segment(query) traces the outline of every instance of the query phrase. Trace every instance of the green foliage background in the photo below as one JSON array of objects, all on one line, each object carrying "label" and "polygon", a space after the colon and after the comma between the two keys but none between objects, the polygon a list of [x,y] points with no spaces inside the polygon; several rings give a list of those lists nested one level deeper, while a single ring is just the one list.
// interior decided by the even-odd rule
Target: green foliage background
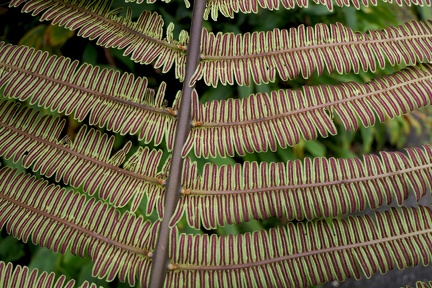
[{"label": "green foliage background", "polygon": [[[96,46],[94,42],[76,36],[73,32],[45,23],[39,22],[38,18],[20,13],[19,9],[8,9],[7,3],[0,6],[0,41],[30,46],[56,54],[103,67],[109,67],[147,77],[151,86],[156,87],[163,81],[168,83],[167,99],[170,106],[177,91],[181,89],[181,83],[175,79],[173,72],[163,75],[149,66],[143,66],[136,64],[127,57],[122,56],[122,51]],[[358,132],[345,132],[341,129],[336,137],[299,143],[292,148],[280,149],[274,152],[251,154],[242,158],[230,159],[217,158],[210,160],[220,165],[240,161],[285,161],[309,156],[356,157],[362,154],[382,150],[393,150],[406,146],[421,145],[421,141],[428,142],[431,123],[430,113],[425,109],[369,128],[360,127]],[[233,20],[219,16],[219,22],[205,21],[205,28],[214,31],[241,33],[249,31],[266,31],[275,27],[284,28],[296,27],[301,24],[310,25],[341,22],[358,31],[377,29],[415,19],[432,19],[432,11],[430,7],[414,7],[410,8],[382,3],[376,7],[356,9],[351,7],[341,9],[337,8],[331,13],[322,5],[312,5],[306,9],[272,11],[262,10],[256,15],[237,14]],[[20,242],[2,231],[0,239],[0,260],[17,264],[24,265],[44,271],[58,273],[77,280],[77,285],[87,280],[103,287],[129,287],[128,285],[117,281],[110,283],[96,279],[91,276],[92,261],[69,254],[57,254],[45,248]],[[366,82],[372,79],[373,73],[365,73],[340,75],[327,73],[320,77],[314,76],[308,79],[298,79],[287,82],[279,81],[266,85],[253,85],[249,87],[221,86],[210,88],[199,82],[197,88],[202,101],[223,99],[228,95],[241,99],[252,93],[267,92],[280,88],[298,88],[305,84],[332,84],[351,81]],[[183,1],[174,1],[168,4],[151,5],[126,3],[122,0],[113,0],[113,7],[130,7],[136,19],[142,10],[156,10],[164,17],[165,23],[173,22],[175,26],[174,35],[178,35],[181,30],[189,30],[191,10],[185,8]],[[268,219],[262,222],[253,221],[239,225],[230,225],[211,231],[192,231],[185,222],[180,223],[180,228],[189,233],[200,233],[237,234],[269,227],[283,223],[284,219]],[[82,123],[78,123],[71,117],[67,117],[67,134],[72,138]],[[116,144],[117,150],[125,140],[132,140],[136,147],[141,144],[132,136],[121,137],[116,134]],[[384,70],[380,71],[374,77],[391,73],[394,69],[389,66]],[[208,160],[194,159],[203,163]],[[18,167],[11,162],[7,165]]]}]

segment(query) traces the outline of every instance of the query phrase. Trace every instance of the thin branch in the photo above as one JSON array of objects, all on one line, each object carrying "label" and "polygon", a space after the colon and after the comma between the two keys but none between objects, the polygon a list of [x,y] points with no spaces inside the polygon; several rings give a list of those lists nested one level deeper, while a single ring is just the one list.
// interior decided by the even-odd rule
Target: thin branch
[{"label": "thin branch", "polygon": [[191,96],[193,88],[188,85],[199,63],[200,51],[200,45],[203,16],[207,1],[199,0],[194,1],[191,25],[190,39],[189,46],[187,50],[186,67],[186,75],[183,83],[182,98],[178,119],[171,165],[167,185],[163,220],[160,227],[157,244],[154,253],[149,287],[155,288],[164,286],[168,264],[168,257],[170,226],[169,228],[170,219],[174,212],[181,192],[181,179],[183,163],[182,152],[185,141],[186,142],[187,136],[191,128]]},{"label": "thin branch", "polygon": [[110,66],[117,67],[115,60],[110,50],[111,49],[109,49],[105,47],[103,47],[104,54],[107,61]]}]

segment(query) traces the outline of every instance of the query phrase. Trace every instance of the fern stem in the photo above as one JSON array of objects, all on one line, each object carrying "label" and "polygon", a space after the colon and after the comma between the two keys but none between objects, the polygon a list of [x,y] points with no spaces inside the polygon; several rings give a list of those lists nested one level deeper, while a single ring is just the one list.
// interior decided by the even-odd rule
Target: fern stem
[{"label": "fern stem", "polygon": [[191,96],[193,88],[188,85],[199,63],[200,51],[200,42],[204,11],[206,6],[207,1],[196,0],[193,5],[193,9],[190,34],[190,39],[187,50],[186,67],[186,73],[182,91],[182,99],[176,129],[175,141],[172,156],[172,161],[166,188],[163,220],[160,226],[157,244],[153,254],[151,274],[149,287],[155,288],[162,287],[165,281],[168,265],[168,257],[170,226],[169,228],[170,219],[176,207],[181,191],[181,185],[180,181],[181,177],[183,163],[182,150],[188,134],[191,128]]}]

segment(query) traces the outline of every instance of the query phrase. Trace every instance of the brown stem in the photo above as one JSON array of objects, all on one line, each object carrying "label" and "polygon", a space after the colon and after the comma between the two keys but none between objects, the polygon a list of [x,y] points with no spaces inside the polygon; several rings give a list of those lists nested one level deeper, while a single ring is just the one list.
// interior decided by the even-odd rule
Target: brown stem
[{"label": "brown stem", "polygon": [[183,84],[181,105],[179,111],[174,146],[170,171],[167,183],[165,198],[164,217],[160,227],[157,244],[153,254],[152,268],[149,287],[155,288],[162,287],[165,281],[168,264],[168,249],[170,229],[169,225],[171,217],[176,207],[181,191],[181,184],[180,180],[183,166],[182,150],[188,134],[191,128],[191,96],[193,88],[188,85],[199,62],[200,52],[200,42],[203,18],[206,2],[203,0],[194,1],[190,34],[190,41],[187,48],[186,69],[186,76]]},{"label": "brown stem", "polygon": [[106,58],[109,65],[115,67],[117,67],[115,60],[109,48],[105,48],[105,47],[103,48],[105,57]]}]

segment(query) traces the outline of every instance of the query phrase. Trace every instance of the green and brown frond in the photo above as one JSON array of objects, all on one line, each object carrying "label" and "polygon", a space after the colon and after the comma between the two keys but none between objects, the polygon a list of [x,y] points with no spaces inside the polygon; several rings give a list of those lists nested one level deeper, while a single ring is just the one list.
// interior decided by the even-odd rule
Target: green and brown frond
[{"label": "green and brown frond", "polygon": [[[54,272],[48,273],[45,271],[39,273],[38,269],[33,269],[30,271],[28,267],[18,265],[14,268],[11,262],[7,263],[0,261],[0,287],[16,288],[20,288],[24,287],[29,288],[71,288],[76,287],[74,279],[66,281],[66,276],[62,275],[56,280],[56,276]],[[96,284],[85,281],[78,288],[99,288]]]},{"label": "green and brown frond", "polygon": [[[339,7],[347,7],[352,6],[359,10],[362,7],[377,6],[379,2],[375,0],[316,0],[311,1],[307,0],[207,0],[207,7],[204,16],[207,20],[209,15],[216,21],[218,17],[219,12],[226,17],[233,18],[235,13],[258,13],[259,9],[260,8],[272,10],[300,8],[307,8],[312,3],[326,6],[329,11],[333,11],[334,6]],[[383,0],[383,2],[394,3],[400,6],[406,5],[409,6],[413,5],[426,6],[431,6],[431,0]]]},{"label": "green and brown frond", "polygon": [[366,33],[357,33],[341,24],[331,25],[318,24],[314,27],[301,25],[297,28],[286,30],[275,29],[267,32],[263,31],[243,34],[223,33],[214,34],[203,28],[201,46],[202,53],[200,63],[190,83],[191,85],[202,78],[207,85],[215,86],[220,82],[224,85],[237,83],[241,85],[249,85],[253,82],[258,83],[274,82],[278,75],[282,80],[294,79],[300,75],[307,79],[314,73],[322,74],[326,70],[330,73],[335,72],[342,73],[366,71],[374,71],[379,67],[383,68],[388,60],[391,65],[401,64],[414,65],[419,62],[427,63],[432,61],[432,21],[424,22],[412,21],[396,27],[392,27]]},{"label": "green and brown frond", "polygon": [[46,52],[39,51],[23,46],[5,45],[0,41],[0,88],[4,87],[3,95],[23,101],[29,100],[30,104],[34,104],[59,113],[72,114],[80,121],[89,115],[89,124],[107,128],[122,135],[129,134],[138,134],[138,138],[148,143],[152,141],[158,146],[164,138],[170,151],[174,145],[172,136],[176,121],[173,109],[166,109],[163,104],[166,84],[162,83],[156,95],[154,90],[147,87],[148,82],[147,78],[136,77],[132,74],[124,73],[111,69],[103,69],[86,64],[79,66],[79,62],[63,57],[51,56]]},{"label": "green and brown frond", "polygon": [[36,0],[12,0],[9,7],[16,7],[24,3],[22,11],[26,13],[31,13],[35,16],[43,12],[40,21],[50,21],[54,24],[72,30],[77,30],[79,36],[93,40],[97,39],[97,44],[106,47],[125,49],[124,56],[130,55],[131,59],[142,64],[154,64],[155,69],[160,67],[165,74],[175,63],[176,69],[176,78],[184,79],[185,46],[188,39],[187,32],[182,32],[179,41],[173,39],[172,30],[168,29],[166,39],[163,39],[163,27],[164,23],[162,17],[155,12],[144,11],[135,23],[131,18],[132,14],[129,9],[125,17],[117,16],[121,9],[110,10],[112,1],[72,0],[48,0],[44,1]]},{"label": "green and brown frond", "polygon": [[[56,181],[62,180],[66,184],[77,188],[82,186],[84,191],[93,196],[98,190],[100,198],[107,201],[117,207],[123,207],[132,201],[130,210],[135,211],[138,207],[144,194],[151,198],[160,197],[164,190],[163,183],[165,179],[159,179],[157,168],[162,155],[162,151],[144,149],[138,150],[132,160],[125,163],[127,169],[119,168],[131,146],[130,141],[116,154],[110,157],[115,138],[93,129],[87,130],[86,125],[81,128],[72,142],[64,143],[58,138],[64,127],[64,121],[48,116],[40,117],[39,113],[27,108],[19,109],[19,103],[3,101],[0,105],[0,154],[6,159],[12,158],[15,163],[22,158],[22,165],[27,168],[32,167],[34,172],[38,171],[47,177],[54,176]],[[136,161],[136,165],[132,165],[131,161]],[[158,211],[163,211],[160,206]]]},{"label": "green and brown frond", "polygon": [[28,174],[18,173],[14,170],[7,167],[0,169],[0,179],[4,180],[0,184],[0,228],[5,230],[16,238],[26,242],[31,239],[32,243],[46,247],[56,252],[64,253],[68,251],[76,255],[90,257],[94,263],[93,275],[111,281],[118,275],[122,282],[128,281],[133,286],[137,277],[142,283],[146,279],[150,264],[149,256],[155,245],[158,222],[153,224],[129,213],[122,214],[113,208],[93,198],[87,200],[84,195],[66,190],[58,186],[48,185],[47,181],[37,180]]},{"label": "green and brown frond", "polygon": [[[134,2],[138,4],[146,3],[151,4],[153,4],[157,2],[156,0],[125,0],[126,3],[130,2]],[[186,8],[188,8],[190,7],[190,3],[189,0],[184,0],[184,2],[186,6]],[[160,1],[168,3],[172,1],[170,0],[158,0]]]},{"label": "green and brown frond", "polygon": [[196,286],[223,287],[308,287],[334,280],[342,281],[350,277],[358,279],[363,275],[369,278],[374,273],[384,273],[393,268],[401,269],[421,264],[426,265],[431,262],[432,211],[429,207],[393,209],[370,216],[350,217],[346,219],[326,221],[322,220],[294,224],[290,223],[285,227],[279,227],[235,236],[197,235],[179,234],[174,228],[170,245],[171,270],[167,276],[167,287],[178,287],[179,283],[192,283]]},{"label": "green and brown frond", "polygon": [[[432,286],[432,281],[426,282],[421,281],[417,281],[414,287],[417,288],[431,288]],[[413,286],[409,285],[401,287],[402,288],[413,288]]]},{"label": "green and brown frond", "polygon": [[329,217],[361,211],[369,207],[373,209],[394,202],[401,206],[410,193],[414,193],[417,200],[430,191],[432,180],[432,146],[428,145],[419,148],[406,148],[405,153],[397,152],[380,152],[380,155],[364,155],[362,160],[358,159],[326,158],[321,157],[290,161],[286,163],[245,162],[243,165],[239,164],[218,166],[211,163],[204,165],[202,175],[198,174],[196,164],[186,158],[182,178],[183,194],[171,221],[173,225],[185,215],[189,225],[198,228],[202,226],[207,229],[211,229],[228,224],[245,222],[254,219],[266,219],[270,217],[285,218],[291,221]]},{"label": "green and brown frond", "polygon": [[[228,165],[248,153],[272,151],[310,140],[373,125],[429,105],[432,99],[432,22],[411,21],[399,26],[361,33],[339,24],[304,26],[239,34],[210,32],[214,29],[228,30],[230,25],[206,23],[203,29],[203,17],[217,19],[219,12],[231,18],[237,13],[257,13],[261,9],[295,9],[317,4],[325,11],[338,7],[365,8],[378,5],[376,0],[194,0],[190,33],[183,31],[174,39],[174,23],[165,26],[162,18],[176,17],[164,9],[157,12],[116,8],[118,1],[109,0],[11,0],[10,7],[22,6],[22,12],[40,16],[40,20],[72,30],[106,48],[123,49],[124,55],[141,64],[150,64],[165,73],[171,70],[184,85],[170,109],[164,106],[165,82],[156,91],[149,88],[146,78],[86,64],[25,47],[0,43],[0,118],[0,164],[20,167],[0,167],[0,229],[23,242],[31,242],[57,252],[89,257],[93,263],[93,276],[110,281],[114,279],[141,287],[307,287],[334,280],[343,281],[351,276],[357,278],[432,262],[432,207],[403,208],[408,197],[418,201],[430,196],[432,185],[432,144],[396,152],[381,152],[351,159],[318,157],[284,162],[245,162]],[[244,98],[245,91],[270,91],[269,85],[239,90],[241,98],[211,101],[202,104],[193,86],[202,79],[197,91],[205,85],[251,85],[310,77],[315,74],[375,72],[380,69],[401,70],[363,84],[351,82],[337,85],[304,86],[298,90],[287,89],[254,94]],[[0,286],[70,287],[75,284],[64,277],[19,267],[15,268],[0,261]],[[66,119],[69,115],[85,123],[73,135],[64,135]],[[431,6],[431,0],[382,0],[400,5]],[[189,16],[190,10],[178,10],[175,21],[184,24],[183,14]],[[171,0],[124,0],[139,3],[163,3]],[[144,146],[149,144],[166,148],[168,153]],[[364,210],[380,210],[389,205],[400,206],[381,212]],[[216,158],[215,163],[205,163],[203,158]],[[198,163],[187,157],[190,153],[199,158]],[[248,19],[240,25],[244,28],[250,23]],[[101,132],[105,128],[117,136]],[[419,283],[416,287],[427,287],[428,283]],[[61,182],[62,187],[49,182]]]},{"label": "green and brown frond", "polygon": [[232,99],[217,101],[211,101],[201,104],[195,91],[192,97],[192,118],[195,125],[192,129],[183,150],[183,157],[193,151],[197,157],[233,156],[237,154],[242,156],[247,153],[260,152],[270,150],[275,151],[280,147],[284,148],[299,143],[301,139],[310,140],[316,139],[320,135],[324,137],[337,134],[334,116],[338,116],[346,130],[357,130],[360,124],[366,127],[373,125],[378,121],[383,122],[387,117],[393,118],[431,104],[432,100],[432,65],[427,64],[420,66],[414,66],[391,75],[378,78],[366,84],[351,82],[338,85],[303,86],[301,90],[283,90],[254,94],[244,99]]}]

